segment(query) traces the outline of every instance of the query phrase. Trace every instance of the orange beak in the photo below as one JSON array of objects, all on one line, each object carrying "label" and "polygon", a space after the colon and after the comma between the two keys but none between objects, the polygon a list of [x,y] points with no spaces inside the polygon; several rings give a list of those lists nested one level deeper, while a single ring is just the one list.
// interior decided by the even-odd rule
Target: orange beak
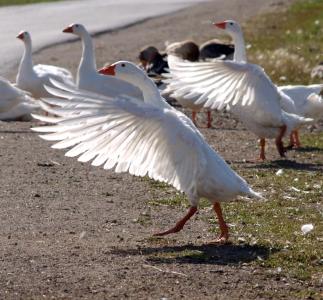
[{"label": "orange beak", "polygon": [[15,37],[22,40],[24,39],[24,33],[22,32],[20,33]]},{"label": "orange beak", "polygon": [[71,25],[67,27],[62,31],[65,33],[73,33],[73,29],[72,25]]},{"label": "orange beak", "polygon": [[115,65],[111,65],[109,66],[101,68],[103,69],[98,70],[99,73],[105,75],[109,75],[114,76],[115,74]]},{"label": "orange beak", "polygon": [[221,22],[217,23],[214,23],[212,24],[221,29],[225,29],[226,27],[226,22]]}]

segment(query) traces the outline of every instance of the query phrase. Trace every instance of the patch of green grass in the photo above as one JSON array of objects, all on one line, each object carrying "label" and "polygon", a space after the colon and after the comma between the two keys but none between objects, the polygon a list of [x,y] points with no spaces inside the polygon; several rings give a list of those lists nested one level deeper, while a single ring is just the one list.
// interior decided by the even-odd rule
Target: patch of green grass
[{"label": "patch of green grass", "polygon": [[289,296],[294,296],[294,299],[318,299],[316,300],[322,299],[322,294],[318,294],[318,293],[308,288],[303,290],[294,292],[295,291],[291,291],[291,295]]},{"label": "patch of green grass", "polygon": [[[290,169],[285,169],[281,176],[276,175],[277,168],[276,169],[258,170],[254,179],[256,183],[251,186],[257,186],[256,190],[264,191],[265,201],[255,201],[251,204],[244,202],[233,202],[224,205],[225,214],[228,223],[234,224],[232,231],[232,241],[237,244],[241,238],[248,244],[277,249],[266,259],[252,262],[266,268],[276,269],[280,267],[282,273],[304,280],[312,279],[322,275],[322,255],[323,209],[322,198],[323,176],[322,171],[306,171]],[[313,231],[305,235],[301,231],[301,226],[310,222],[315,226]],[[241,170],[240,174],[244,176],[254,172],[254,170]],[[211,219],[209,223],[214,224],[217,220]],[[213,230],[218,230],[214,226]]]},{"label": "patch of green grass", "polygon": [[322,60],[323,46],[323,1],[319,0],[305,0],[294,3],[287,11],[275,12],[259,16],[248,23],[244,28],[246,43],[252,46],[247,52],[249,61],[261,65],[274,82],[281,85],[290,83],[297,84],[305,84],[313,82],[310,76],[311,69],[318,64]]},{"label": "patch of green grass", "polygon": [[167,198],[158,199],[154,200],[150,200],[146,203],[149,205],[156,206],[164,206],[177,207],[181,206],[188,207],[188,205],[189,205],[185,195],[181,193],[177,192],[175,195],[171,195],[171,197]]},{"label": "patch of green grass", "polygon": [[150,226],[152,224],[151,217],[151,216],[146,214],[142,214],[134,221],[137,223],[141,225],[147,227],[145,226]]},{"label": "patch of green grass", "polygon": [[4,6],[19,5],[28,4],[37,3],[48,2],[52,2],[63,1],[61,0],[0,0],[0,6]]},{"label": "patch of green grass", "polygon": [[323,151],[323,135],[321,134],[302,134],[301,138],[302,146],[302,147],[307,148],[305,147],[315,148],[317,148],[313,150],[319,151]]},{"label": "patch of green grass", "polygon": [[170,186],[166,183],[153,180],[148,177],[145,177],[146,181],[147,179],[149,183],[152,188],[157,189],[168,189]]}]

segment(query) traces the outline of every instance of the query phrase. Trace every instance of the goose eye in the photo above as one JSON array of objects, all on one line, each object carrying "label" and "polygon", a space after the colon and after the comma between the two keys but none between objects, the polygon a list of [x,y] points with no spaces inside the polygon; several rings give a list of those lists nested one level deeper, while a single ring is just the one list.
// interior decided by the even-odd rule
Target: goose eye
[{"label": "goose eye", "polygon": [[123,63],[122,62],[121,67],[125,67],[125,64]]},{"label": "goose eye", "polygon": [[76,23],[75,27],[79,27],[78,23],[77,25]]},{"label": "goose eye", "polygon": [[233,25],[233,22],[230,22],[230,25]]}]

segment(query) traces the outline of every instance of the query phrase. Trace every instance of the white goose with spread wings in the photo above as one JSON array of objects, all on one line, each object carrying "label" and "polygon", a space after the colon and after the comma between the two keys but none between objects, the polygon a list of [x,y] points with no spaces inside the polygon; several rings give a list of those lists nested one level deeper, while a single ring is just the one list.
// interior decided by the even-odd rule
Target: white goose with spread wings
[{"label": "white goose with spread wings", "polygon": [[190,63],[186,62],[178,62],[170,69],[172,76],[170,83],[170,89],[176,90],[176,95],[186,98],[198,99],[194,102],[210,109],[228,109],[240,119],[248,129],[260,137],[261,152],[260,153],[260,159],[265,160],[265,138],[275,138],[278,151],[281,156],[284,156],[285,149],[283,146],[282,139],[285,134],[290,132],[301,124],[312,121],[293,114],[288,113],[282,110],[281,105],[281,99],[283,96],[265,73],[262,68],[257,65],[246,62],[246,57],[244,41],[240,26],[235,21],[225,21],[214,25],[227,31],[232,37],[235,45],[234,61],[221,61]]},{"label": "white goose with spread wings", "polygon": [[[228,229],[223,218],[219,202],[234,200],[239,194],[254,197],[262,197],[250,188],[244,179],[235,173],[227,164],[208,144],[189,118],[169,105],[161,96],[153,81],[147,77],[143,71],[133,64],[128,62],[119,62],[100,70],[100,73],[116,77],[129,82],[139,87],[143,93],[144,101],[138,99],[121,96],[113,99],[105,97],[94,97],[86,92],[68,88],[61,91],[50,89],[52,94],[66,99],[46,99],[42,105],[45,110],[55,115],[55,117],[35,116],[39,119],[57,125],[34,128],[37,132],[51,133],[40,136],[45,140],[60,141],[52,146],[56,148],[72,148],[65,154],[72,157],[79,156],[78,160],[84,162],[92,160],[92,165],[98,166],[102,165],[106,169],[115,168],[115,172],[126,172],[138,176],[148,176],[153,179],[168,183],[187,195],[191,205],[187,215],[172,228],[155,235],[164,235],[180,231],[186,222],[197,210],[197,206],[201,197],[209,198],[218,217],[221,231],[218,242],[225,242],[228,238]],[[54,109],[49,105],[56,105]]]},{"label": "white goose with spread wings", "polygon": [[20,63],[18,73],[16,79],[16,83],[19,88],[27,91],[31,93],[34,98],[47,97],[51,95],[45,90],[44,85],[51,86],[50,78],[60,82],[63,82],[69,85],[74,85],[73,77],[70,71],[66,69],[59,67],[51,65],[47,65],[39,64],[34,66],[32,59],[32,42],[30,34],[26,31],[23,31],[18,34],[17,38],[23,40],[25,48],[23,56]]}]

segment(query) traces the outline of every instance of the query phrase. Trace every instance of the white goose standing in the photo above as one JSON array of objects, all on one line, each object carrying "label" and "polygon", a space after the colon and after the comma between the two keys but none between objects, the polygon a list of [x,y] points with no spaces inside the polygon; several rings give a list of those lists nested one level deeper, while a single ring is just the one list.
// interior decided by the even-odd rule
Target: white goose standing
[{"label": "white goose standing", "polygon": [[62,31],[65,33],[71,33],[76,35],[80,37],[82,42],[82,55],[78,69],[77,76],[77,87],[81,89],[90,91],[104,95],[108,96],[113,97],[123,94],[134,97],[138,98],[142,98],[142,94],[140,90],[136,87],[129,83],[115,78],[110,76],[104,76],[97,73],[95,54],[92,39],[89,33],[86,29],[82,24],[71,24]]},{"label": "white goose standing", "polygon": [[[284,157],[285,149],[281,138],[304,123],[312,122],[312,119],[306,119],[297,115],[285,112],[281,107],[282,97],[288,97],[279,91],[262,69],[258,65],[247,63],[243,34],[239,24],[230,20],[225,21],[215,24],[218,27],[225,30],[232,36],[235,47],[234,57],[233,61],[218,61],[193,63],[181,62],[176,63],[170,70],[173,77],[170,81],[170,88],[176,91],[177,96],[196,99],[195,103],[211,109],[220,109],[227,108],[241,120],[248,129],[256,134],[260,139],[260,159],[265,161],[265,138],[275,138],[276,145],[280,156]],[[294,105],[291,101],[289,105]]]},{"label": "white goose standing", "polygon": [[30,34],[26,31],[23,31],[18,34],[17,38],[23,41],[25,46],[24,53],[20,63],[18,73],[16,79],[17,88],[18,87],[31,93],[34,98],[48,97],[49,93],[45,89],[43,85],[52,86],[50,79],[55,79],[56,81],[63,82],[70,85],[74,85],[73,78],[71,72],[63,68],[55,66],[39,64],[35,66],[33,65],[32,56],[32,42]]},{"label": "white goose standing", "polygon": [[[143,93],[144,101],[138,99],[121,96],[113,101],[107,97],[92,98],[89,93],[71,89],[59,90],[49,89],[53,94],[67,99],[45,99],[41,106],[47,111],[53,113],[55,117],[35,116],[39,119],[57,125],[34,128],[37,132],[51,133],[41,136],[44,140],[60,141],[51,147],[60,149],[71,148],[65,155],[71,157],[79,156],[78,160],[84,162],[92,160],[92,165],[96,166],[103,165],[105,169],[115,168],[115,172],[126,172],[138,176],[148,176],[152,179],[168,183],[187,195],[191,205],[187,214],[171,229],[155,234],[161,236],[180,231],[191,216],[195,214],[200,198],[204,197],[209,199],[218,218],[221,234],[215,242],[226,242],[228,238],[228,228],[223,218],[221,209],[220,202],[233,200],[237,195],[243,195],[260,198],[262,197],[253,191],[242,177],[236,174],[227,164],[208,144],[189,118],[169,105],[161,96],[153,81],[139,68],[132,63],[122,61],[102,69],[100,73],[119,78],[139,87]],[[49,106],[55,104],[55,109]],[[57,87],[64,88],[61,84]]]}]

